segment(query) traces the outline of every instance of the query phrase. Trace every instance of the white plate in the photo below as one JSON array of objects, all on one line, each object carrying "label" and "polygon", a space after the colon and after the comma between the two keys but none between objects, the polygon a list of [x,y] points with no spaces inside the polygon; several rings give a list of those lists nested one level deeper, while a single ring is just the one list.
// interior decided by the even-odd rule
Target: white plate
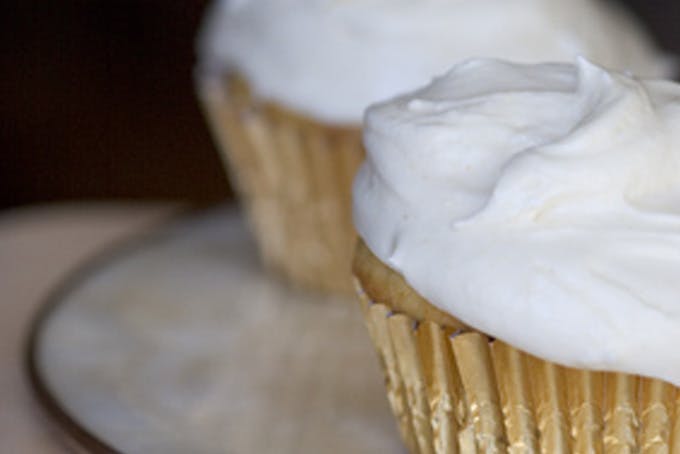
[{"label": "white plate", "polygon": [[263,273],[256,260],[254,246],[237,214],[223,209],[184,223],[118,250],[89,264],[54,294],[34,328],[29,363],[33,384],[51,414],[80,445],[97,452],[148,453],[390,453],[403,451],[387,404],[375,356],[354,302],[295,292]]}]

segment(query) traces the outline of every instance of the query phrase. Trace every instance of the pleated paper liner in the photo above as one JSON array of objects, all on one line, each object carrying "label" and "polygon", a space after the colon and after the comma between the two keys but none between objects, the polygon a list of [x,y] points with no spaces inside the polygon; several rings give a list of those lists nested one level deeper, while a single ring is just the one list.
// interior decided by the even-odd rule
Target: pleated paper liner
[{"label": "pleated paper liner", "polygon": [[360,129],[335,127],[319,123],[269,102],[262,102],[252,95],[247,84],[242,79],[234,77],[199,75],[197,82],[199,94],[208,121],[234,185],[246,209],[264,263],[301,287],[350,294],[352,290],[350,265],[355,241],[355,235],[351,217],[351,187],[354,174],[364,156]]},{"label": "pleated paper liner", "polygon": [[675,387],[662,381],[625,374],[597,372],[565,368],[529,355],[471,329],[429,305],[408,286],[400,276],[381,263],[360,243],[354,261],[355,281],[366,323],[384,370],[388,398],[404,441],[411,453],[680,453],[680,397]]}]

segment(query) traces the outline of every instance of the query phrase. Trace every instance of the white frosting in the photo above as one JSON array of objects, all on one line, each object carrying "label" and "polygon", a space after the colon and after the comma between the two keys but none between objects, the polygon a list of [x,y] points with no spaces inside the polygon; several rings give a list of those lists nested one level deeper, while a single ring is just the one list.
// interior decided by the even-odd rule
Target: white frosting
[{"label": "white frosting", "polygon": [[199,41],[199,52],[202,66],[222,70],[232,68],[246,77],[259,95],[329,123],[359,124],[364,108],[370,104],[419,87],[457,62],[472,57],[491,57],[529,63],[547,61],[571,61],[575,55],[583,55],[608,67],[631,70],[637,74],[654,77],[668,74],[670,67],[666,59],[660,58],[638,24],[625,12],[600,0],[217,0],[207,16]]},{"label": "white frosting", "polygon": [[473,60],[462,63],[421,91],[369,108],[366,115],[365,136],[368,158],[355,180],[355,223],[361,236],[380,259],[403,274],[408,282],[430,302],[477,328],[530,353],[569,366],[636,373],[666,379],[680,386],[680,133],[680,85],[662,81],[643,81],[605,70],[582,59],[576,64],[519,65],[493,60]]}]

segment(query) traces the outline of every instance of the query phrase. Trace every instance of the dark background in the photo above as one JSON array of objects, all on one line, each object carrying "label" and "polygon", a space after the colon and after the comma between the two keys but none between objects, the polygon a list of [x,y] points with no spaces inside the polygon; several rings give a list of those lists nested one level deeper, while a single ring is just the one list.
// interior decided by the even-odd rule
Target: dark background
[{"label": "dark background", "polygon": [[[194,97],[191,71],[194,61],[194,35],[207,2],[203,0],[116,0],[46,1],[0,0],[0,208],[58,200],[81,198],[163,198],[182,199],[196,205],[213,204],[230,196],[228,185]],[[621,0],[637,13],[664,49],[680,54],[680,0]]]}]

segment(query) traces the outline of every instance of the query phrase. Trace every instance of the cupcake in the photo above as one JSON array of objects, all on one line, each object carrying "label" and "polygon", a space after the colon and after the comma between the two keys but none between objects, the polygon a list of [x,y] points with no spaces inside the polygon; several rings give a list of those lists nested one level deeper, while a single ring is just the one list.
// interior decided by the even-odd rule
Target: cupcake
[{"label": "cupcake", "polygon": [[665,74],[668,62],[658,54],[635,22],[624,12],[592,0],[512,0],[457,1],[443,0],[218,0],[208,12],[199,40],[199,62],[196,73],[199,94],[212,130],[252,224],[264,262],[300,286],[332,291],[351,291],[350,263],[355,236],[350,218],[351,179],[363,157],[360,129],[363,109],[370,104],[423,85],[453,62],[473,56],[503,57],[523,62],[567,60],[580,53],[608,66],[654,76]]},{"label": "cupcake", "polygon": [[575,64],[559,63],[530,65],[478,59],[461,63],[423,89],[367,109],[365,125],[366,159],[354,183],[354,216],[360,240],[353,265],[363,313],[385,373],[388,397],[406,444],[413,453],[476,452],[680,452],[680,200],[680,85],[669,81],[638,79],[579,59]]}]

